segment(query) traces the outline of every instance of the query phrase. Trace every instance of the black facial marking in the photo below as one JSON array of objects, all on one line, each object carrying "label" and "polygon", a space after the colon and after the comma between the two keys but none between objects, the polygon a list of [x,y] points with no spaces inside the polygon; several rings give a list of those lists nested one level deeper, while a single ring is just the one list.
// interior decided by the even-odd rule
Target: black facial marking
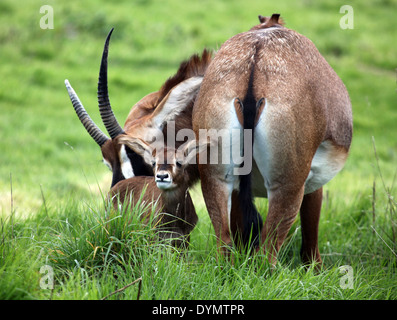
[{"label": "black facial marking", "polygon": [[121,168],[119,163],[117,163],[113,169],[112,171],[113,173],[111,187],[112,187],[120,181],[125,179],[125,177],[123,176]]},{"label": "black facial marking", "polygon": [[125,148],[128,158],[130,159],[133,171],[135,176],[154,176],[153,171],[150,165],[146,164],[142,157],[136,153],[127,146],[125,144]]}]

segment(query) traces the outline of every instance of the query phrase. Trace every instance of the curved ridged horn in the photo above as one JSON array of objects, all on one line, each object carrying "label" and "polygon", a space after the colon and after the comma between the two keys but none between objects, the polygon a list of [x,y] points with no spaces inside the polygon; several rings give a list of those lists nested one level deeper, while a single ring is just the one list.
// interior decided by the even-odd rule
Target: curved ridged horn
[{"label": "curved ridged horn", "polygon": [[65,85],[67,89],[70,98],[77,115],[87,131],[90,135],[100,147],[109,139],[99,128],[93,121],[88,114],[83,106],[74,90],[71,86],[68,80],[65,80]]},{"label": "curved ridged horn", "polygon": [[112,28],[107,37],[105,43],[101,63],[99,76],[98,83],[98,103],[101,116],[103,122],[109,134],[112,139],[124,132],[118,123],[111,108],[108,93],[108,85],[107,68],[108,64],[107,60],[108,56],[108,51],[110,38],[114,28]]}]

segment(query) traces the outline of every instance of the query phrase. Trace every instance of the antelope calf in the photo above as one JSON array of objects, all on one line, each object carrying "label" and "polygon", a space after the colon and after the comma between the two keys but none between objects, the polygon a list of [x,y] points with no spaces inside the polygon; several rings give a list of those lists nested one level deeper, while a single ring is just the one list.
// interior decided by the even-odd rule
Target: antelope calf
[{"label": "antelope calf", "polygon": [[[223,44],[207,69],[193,109],[193,128],[197,137],[201,130],[231,130],[236,128],[253,130],[252,152],[244,155],[244,161],[252,162],[252,170],[247,177],[236,175],[234,170],[241,165],[235,163],[199,164],[202,192],[221,248],[232,243],[230,230],[234,230],[233,221],[247,217],[251,219],[258,234],[271,263],[276,263],[276,255],[299,211],[301,219],[302,243],[301,254],[304,262],[321,262],[317,238],[322,199],[322,186],[332,179],[343,167],[347,158],[352,138],[352,113],[350,99],[344,84],[308,38],[284,26],[277,13],[269,18],[259,16],[260,24],[248,31],[234,36]],[[262,229],[253,201],[253,196],[268,197],[269,201],[267,217]]]},{"label": "antelope calf", "polygon": [[116,185],[112,187],[109,194],[116,209],[121,201],[123,206],[131,205],[135,206],[139,200],[145,203],[145,210],[144,215],[147,221],[154,205],[155,207],[155,215],[154,219],[156,224],[161,229],[160,238],[171,238],[173,245],[178,247],[188,244],[190,233],[196,225],[198,218],[189,193],[188,189],[194,182],[188,172],[189,163],[196,155],[200,148],[207,147],[202,145],[197,145],[195,140],[190,141],[177,150],[171,147],[162,147],[156,150],[140,139],[127,136],[121,136],[119,142],[126,145],[143,158],[146,163],[152,166],[154,173],[154,177],[139,176],[120,181]]}]

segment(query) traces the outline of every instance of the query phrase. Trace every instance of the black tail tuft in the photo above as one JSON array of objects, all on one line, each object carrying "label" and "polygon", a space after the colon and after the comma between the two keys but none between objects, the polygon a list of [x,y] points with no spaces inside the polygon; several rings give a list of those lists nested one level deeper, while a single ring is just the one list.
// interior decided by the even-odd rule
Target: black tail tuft
[{"label": "black tail tuft", "polygon": [[[259,237],[263,226],[263,221],[255,206],[252,191],[252,182],[251,171],[249,174],[240,176],[239,200],[243,215],[243,220],[242,243],[245,248],[254,248],[259,246],[260,241]],[[244,123],[244,129],[248,129],[252,130],[252,148],[254,137],[253,131],[258,110],[263,101],[263,98],[256,102],[253,92],[253,72],[251,72],[247,93],[243,101],[244,102],[239,101],[243,111]],[[252,151],[249,156],[244,154],[244,161],[248,161],[252,162]]]},{"label": "black tail tuft", "polygon": [[251,174],[240,176],[240,183],[239,200],[243,213],[243,222],[242,243],[245,249],[249,247],[254,248],[258,247],[260,242],[259,238],[263,225],[263,221],[254,204],[253,199],[251,185]]}]

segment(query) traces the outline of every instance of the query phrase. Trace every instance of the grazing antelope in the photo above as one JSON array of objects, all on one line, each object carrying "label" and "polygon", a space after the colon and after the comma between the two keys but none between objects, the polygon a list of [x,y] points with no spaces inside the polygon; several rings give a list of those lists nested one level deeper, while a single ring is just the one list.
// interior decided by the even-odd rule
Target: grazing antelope
[{"label": "grazing antelope", "polygon": [[[203,130],[253,129],[252,145],[240,146],[242,153],[244,148],[244,162],[252,162],[252,171],[246,176],[237,176],[234,171],[241,164],[229,163],[198,163],[204,199],[217,236],[219,246],[230,245],[232,241],[230,231],[239,220],[238,212],[243,211],[243,220],[254,218],[253,231],[260,232],[260,239],[271,263],[276,263],[276,255],[300,210],[302,239],[301,256],[305,263],[312,261],[321,263],[317,237],[322,199],[322,186],[332,179],[343,167],[348,155],[352,137],[352,113],[350,99],[344,84],[309,39],[283,26],[278,14],[268,18],[259,16],[260,24],[249,31],[236,35],[223,44],[208,67],[193,109],[193,126],[196,136]],[[267,217],[261,232],[261,221],[252,202],[253,195],[270,199]]]},{"label": "grazing antelope", "polygon": [[193,182],[187,170],[189,163],[205,145],[197,145],[195,140],[190,141],[177,150],[171,147],[164,147],[155,150],[145,142],[139,139],[124,135],[119,138],[119,143],[123,143],[143,158],[145,162],[153,167],[154,177],[139,176],[120,181],[110,189],[109,195],[113,200],[113,204],[117,208],[120,200],[124,206],[129,205],[136,205],[140,201],[151,205],[145,207],[146,211],[144,215],[147,221],[152,210],[152,206],[156,206],[154,221],[161,229],[160,237],[165,238],[171,238],[174,245],[179,247],[188,243],[190,233],[196,225],[198,218],[189,193],[188,189]]},{"label": "grazing antelope", "polygon": [[[109,41],[112,33],[112,28],[106,39],[102,56],[98,84],[98,102],[100,114],[110,138],[100,130],[87,113],[68,80],[64,81],[74,108],[80,120],[90,135],[100,147],[102,152],[104,163],[109,167],[113,174],[111,187],[121,180],[143,175],[148,176],[153,175],[152,168],[145,163],[142,158],[127,146],[118,142],[118,138],[125,134],[135,137],[151,139],[162,131],[167,140],[168,127],[165,123],[171,120],[175,120],[175,131],[185,128],[192,128],[192,108],[205,71],[211,60],[211,53],[205,49],[201,56],[193,55],[189,60],[182,62],[176,74],[168,79],[159,90],[146,96],[134,105],[128,116],[123,130],[114,115],[109,100],[107,74]],[[197,166],[189,166],[190,175],[197,181],[199,177]],[[177,148],[188,139],[173,142]]]}]

